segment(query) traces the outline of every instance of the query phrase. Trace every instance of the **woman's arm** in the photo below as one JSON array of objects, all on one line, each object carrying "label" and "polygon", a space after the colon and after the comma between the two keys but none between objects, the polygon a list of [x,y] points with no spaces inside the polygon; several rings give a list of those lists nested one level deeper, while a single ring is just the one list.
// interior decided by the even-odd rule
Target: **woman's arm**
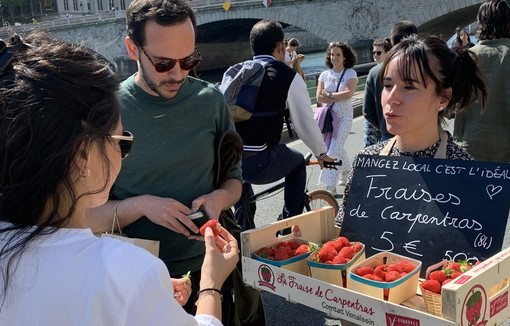
[{"label": "woman's arm", "polygon": [[350,99],[354,94],[356,90],[358,79],[356,78],[352,78],[347,81],[347,83],[346,87],[344,90],[332,93],[332,98],[333,102],[337,102],[343,100]]}]

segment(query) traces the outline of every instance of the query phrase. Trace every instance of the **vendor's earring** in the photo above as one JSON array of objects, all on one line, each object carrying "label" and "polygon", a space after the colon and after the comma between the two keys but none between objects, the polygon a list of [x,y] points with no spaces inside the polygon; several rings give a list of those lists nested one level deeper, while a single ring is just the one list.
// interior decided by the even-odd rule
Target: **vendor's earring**
[{"label": "vendor's earring", "polygon": [[443,111],[444,107],[440,106],[439,109],[439,111]]},{"label": "vendor's earring", "polygon": [[86,178],[90,176],[90,171],[89,169],[85,169],[80,171],[80,176],[84,178]]}]

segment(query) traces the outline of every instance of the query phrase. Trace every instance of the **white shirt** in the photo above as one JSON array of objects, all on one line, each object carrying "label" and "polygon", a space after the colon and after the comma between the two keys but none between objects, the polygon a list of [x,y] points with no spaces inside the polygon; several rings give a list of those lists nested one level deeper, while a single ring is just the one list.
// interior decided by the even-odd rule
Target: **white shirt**
[{"label": "white shirt", "polygon": [[[173,297],[173,288],[168,271],[163,262],[145,250],[124,242],[110,238],[98,238],[88,229],[63,229],[51,235],[44,235],[31,242],[21,257],[11,278],[5,303],[0,309],[0,325],[39,325],[43,326],[72,325],[96,326],[109,325],[221,325],[220,321],[211,316],[201,315],[195,317],[187,314]],[[1,234],[0,246],[5,245],[5,234]],[[2,257],[1,265],[3,270],[7,259]],[[5,227],[9,223],[2,222],[0,228]],[[2,278],[0,278],[0,286],[4,287]]]}]

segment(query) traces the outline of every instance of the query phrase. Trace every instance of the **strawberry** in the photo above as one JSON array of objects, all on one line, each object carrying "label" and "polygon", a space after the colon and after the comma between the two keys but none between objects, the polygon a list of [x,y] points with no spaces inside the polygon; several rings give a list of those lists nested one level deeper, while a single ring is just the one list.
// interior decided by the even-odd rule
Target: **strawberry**
[{"label": "strawberry", "polygon": [[338,252],[331,246],[327,246],[325,247],[323,246],[319,252],[317,256],[318,257],[320,262],[323,262],[332,261],[335,256],[337,256]]},{"label": "strawberry", "polygon": [[339,237],[334,241],[341,244],[341,247],[349,246],[351,245],[349,240],[345,237],[341,237],[343,236]]},{"label": "strawberry", "polygon": [[441,291],[441,282],[440,284],[437,280],[429,279],[424,281],[421,284],[422,288],[428,291],[439,294]]},{"label": "strawberry", "polygon": [[385,264],[381,264],[383,265],[376,266],[374,270],[374,275],[378,276],[381,279],[385,279],[385,275],[387,270],[387,266]]},{"label": "strawberry", "polygon": [[402,270],[402,272],[409,273],[415,270],[416,267],[412,264],[408,262],[404,261],[401,261],[397,263],[401,268]]},{"label": "strawberry", "polygon": [[453,269],[451,270],[456,271],[460,272],[461,270],[460,264],[456,262],[450,262],[447,267],[447,269]]},{"label": "strawberry", "polygon": [[334,257],[332,261],[333,264],[343,264],[347,263],[347,262],[346,258],[342,257],[344,256],[338,255]]},{"label": "strawberry", "polygon": [[464,273],[458,272],[453,272],[450,277],[452,278],[450,279],[454,279],[463,274]]},{"label": "strawberry", "polygon": [[361,243],[357,242],[353,244],[352,247],[355,253],[356,253],[360,252],[363,248],[363,245]]},{"label": "strawberry", "polygon": [[441,285],[443,286],[452,281],[453,281],[453,279],[449,278],[447,279],[444,281],[443,281]]},{"label": "strawberry", "polygon": [[403,271],[402,268],[402,266],[396,263],[395,264],[391,264],[387,266],[387,271],[395,271],[399,273]]},{"label": "strawberry", "polygon": [[310,249],[309,245],[305,244],[301,244],[295,251],[294,254],[295,256],[310,252]]},{"label": "strawberry", "polygon": [[350,259],[354,257],[355,253],[352,247],[348,246],[346,246],[341,249],[338,254],[339,255],[345,258],[349,258]]},{"label": "strawberry", "polygon": [[268,258],[269,256],[274,255],[274,248],[266,247],[261,247],[254,253],[260,257],[264,258]]},{"label": "strawberry", "polygon": [[387,271],[385,275],[385,279],[383,279],[387,282],[392,282],[400,278],[400,273],[397,271]]},{"label": "strawberry", "polygon": [[330,240],[323,244],[323,247],[330,247],[334,248],[337,252],[341,249],[342,249],[341,243],[338,243],[332,240]]},{"label": "strawberry", "polygon": [[276,252],[274,256],[275,260],[279,261],[289,259],[290,257],[288,249],[284,246],[280,246],[282,247],[277,248]]},{"label": "strawberry", "polygon": [[373,268],[372,268],[369,266],[364,266],[359,268],[355,271],[355,275],[356,274],[360,276],[364,276],[366,274],[373,274],[374,272]]},{"label": "strawberry", "polygon": [[376,275],[374,274],[367,274],[363,275],[363,277],[364,278],[380,282],[383,282],[383,279],[382,279]]},{"label": "strawberry", "polygon": [[286,243],[290,248],[295,250],[296,249],[300,246],[300,243],[297,242],[292,240],[288,240],[283,242]]},{"label": "strawberry", "polygon": [[214,236],[218,236],[220,233],[222,229],[222,227],[220,223],[216,220],[212,219],[208,221],[199,229],[201,235],[205,235],[205,231],[207,227],[210,227],[212,230],[214,234]]},{"label": "strawberry", "polygon": [[447,278],[447,277],[444,271],[441,271],[437,270],[439,271],[434,271],[430,273],[429,278],[430,279],[434,279],[438,281],[439,283],[443,283]]}]

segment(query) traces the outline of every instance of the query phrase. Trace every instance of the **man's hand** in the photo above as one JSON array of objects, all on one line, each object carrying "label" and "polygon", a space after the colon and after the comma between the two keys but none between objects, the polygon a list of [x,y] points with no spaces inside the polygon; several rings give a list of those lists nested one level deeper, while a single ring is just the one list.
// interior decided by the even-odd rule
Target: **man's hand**
[{"label": "man's hand", "polygon": [[319,159],[318,162],[322,170],[325,166],[324,165],[324,162],[334,162],[338,159],[334,158],[332,158],[327,155],[322,159]]},{"label": "man's hand", "polygon": [[192,210],[176,200],[171,198],[165,198],[149,195],[139,196],[142,201],[141,207],[144,209],[142,213],[154,223],[163,226],[175,232],[180,233],[186,236],[190,236],[191,234],[190,230],[198,234],[199,229],[188,216],[193,212]]}]

